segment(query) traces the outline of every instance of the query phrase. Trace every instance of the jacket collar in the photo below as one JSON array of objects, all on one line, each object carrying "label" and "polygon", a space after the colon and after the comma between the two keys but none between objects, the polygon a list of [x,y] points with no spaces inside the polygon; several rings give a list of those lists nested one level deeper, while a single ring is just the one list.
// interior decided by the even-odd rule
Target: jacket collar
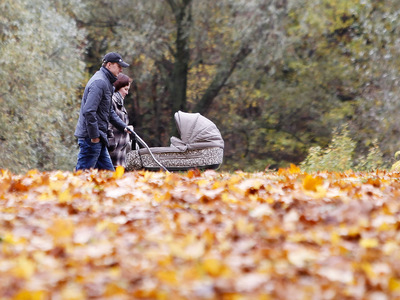
[{"label": "jacket collar", "polygon": [[102,66],[100,69],[106,76],[109,80],[111,83],[112,85],[117,79],[117,77],[112,74],[108,69]]}]

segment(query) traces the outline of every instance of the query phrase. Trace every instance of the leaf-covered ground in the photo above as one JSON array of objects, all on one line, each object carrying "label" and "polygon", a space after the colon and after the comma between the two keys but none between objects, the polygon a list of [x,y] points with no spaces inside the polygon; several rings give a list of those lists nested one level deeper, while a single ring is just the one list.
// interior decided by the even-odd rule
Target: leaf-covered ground
[{"label": "leaf-covered ground", "polygon": [[306,174],[293,167],[275,172],[245,173],[239,172],[231,173],[189,171],[184,173],[140,172],[125,173],[119,168],[115,173],[93,171],[80,173],[31,171],[23,175],[14,175],[4,170],[0,172],[0,299],[261,299],[371,299],[375,300],[400,299],[400,174],[381,171],[366,173],[330,173]]}]

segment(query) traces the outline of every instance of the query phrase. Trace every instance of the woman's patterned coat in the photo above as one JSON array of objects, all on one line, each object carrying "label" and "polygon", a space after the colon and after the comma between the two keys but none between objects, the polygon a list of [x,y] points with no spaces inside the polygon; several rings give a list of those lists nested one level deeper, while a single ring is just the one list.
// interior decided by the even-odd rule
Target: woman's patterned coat
[{"label": "woman's patterned coat", "polygon": [[[131,150],[131,139],[129,133],[120,131],[110,124],[108,132],[109,148],[110,155],[114,166],[121,166],[126,167],[126,153]],[[124,106],[124,100],[119,92],[115,92],[112,97],[112,102],[114,110],[124,123],[128,125],[129,121],[128,114]]]}]

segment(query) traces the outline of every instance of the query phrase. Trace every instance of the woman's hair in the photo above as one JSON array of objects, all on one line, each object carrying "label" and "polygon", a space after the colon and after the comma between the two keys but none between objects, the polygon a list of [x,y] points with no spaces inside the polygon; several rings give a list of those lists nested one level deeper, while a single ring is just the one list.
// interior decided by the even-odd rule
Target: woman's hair
[{"label": "woman's hair", "polygon": [[132,81],[132,79],[128,76],[122,73],[120,73],[117,78],[117,79],[114,83],[115,91],[117,91],[124,87],[129,85]]}]

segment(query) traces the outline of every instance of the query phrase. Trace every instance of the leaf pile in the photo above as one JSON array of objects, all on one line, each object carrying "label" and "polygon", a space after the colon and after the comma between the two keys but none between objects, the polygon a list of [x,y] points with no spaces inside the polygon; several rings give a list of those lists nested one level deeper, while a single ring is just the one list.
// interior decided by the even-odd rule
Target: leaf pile
[{"label": "leaf pile", "polygon": [[94,171],[73,173],[56,171],[43,173],[33,170],[23,175],[14,175],[3,169],[0,175],[0,299],[296,299],[394,299],[400,296],[400,174],[383,171],[368,173],[302,173],[296,166],[271,173],[229,173],[189,171],[185,173],[137,172],[125,173],[119,168],[115,173]]}]

